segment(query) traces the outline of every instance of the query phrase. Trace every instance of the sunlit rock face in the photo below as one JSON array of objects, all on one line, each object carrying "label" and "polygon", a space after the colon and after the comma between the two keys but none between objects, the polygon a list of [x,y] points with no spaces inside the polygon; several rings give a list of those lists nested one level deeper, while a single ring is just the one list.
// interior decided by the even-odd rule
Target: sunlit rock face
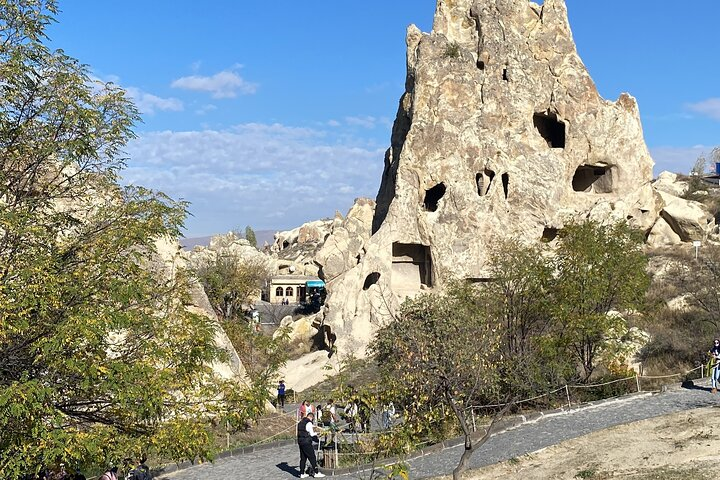
[{"label": "sunlit rock face", "polygon": [[372,236],[364,245],[358,264],[330,280],[325,322],[337,335],[336,347],[362,354],[377,325],[387,320],[404,297],[429,289],[441,289],[449,278],[481,279],[487,277],[487,251],[500,237],[510,236],[530,242],[551,241],[569,219],[624,220],[647,231],[655,224],[661,205],[651,187],[653,162],[644,143],[637,102],[625,93],[615,102],[602,99],[577,53],[568,22],[565,1],[548,0],[541,6],[526,0],[438,0],[432,33],[421,33],[414,25],[407,28],[407,86],[399,105],[373,219]]}]

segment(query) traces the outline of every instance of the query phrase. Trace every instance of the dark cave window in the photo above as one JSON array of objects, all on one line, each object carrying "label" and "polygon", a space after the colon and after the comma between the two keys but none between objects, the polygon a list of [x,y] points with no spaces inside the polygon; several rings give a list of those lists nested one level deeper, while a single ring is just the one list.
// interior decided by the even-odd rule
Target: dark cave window
[{"label": "dark cave window", "polygon": [[542,237],[542,241],[545,242],[550,242],[554,240],[557,236],[558,234],[558,229],[553,227],[545,227],[543,231]]},{"label": "dark cave window", "polygon": [[565,148],[566,136],[565,123],[559,120],[556,114],[552,113],[548,114],[542,113],[535,113],[533,116],[533,123],[536,129],[545,140],[550,148]]},{"label": "dark cave window", "polygon": [[485,169],[484,171],[484,175],[489,178],[488,179],[487,185],[485,188],[485,194],[487,195],[491,187],[495,174],[495,172],[489,169]]},{"label": "dark cave window", "polygon": [[611,167],[607,166],[580,165],[577,169],[572,180],[572,186],[574,191],[579,192],[606,193],[612,193],[612,182]]},{"label": "dark cave window", "polygon": [[437,211],[438,205],[439,200],[443,197],[446,191],[446,187],[443,182],[427,190],[426,191],[424,202],[424,206],[427,211],[433,212]]},{"label": "dark cave window", "polygon": [[381,275],[379,272],[373,272],[366,276],[366,278],[363,286],[363,290],[368,290],[370,287],[378,282]]}]

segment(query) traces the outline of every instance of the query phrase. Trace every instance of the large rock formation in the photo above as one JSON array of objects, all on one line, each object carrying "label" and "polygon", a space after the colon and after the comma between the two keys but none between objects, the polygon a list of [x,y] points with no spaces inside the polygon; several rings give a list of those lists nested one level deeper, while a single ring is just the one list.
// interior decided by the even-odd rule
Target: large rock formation
[{"label": "large rock formation", "polygon": [[[363,246],[363,255],[358,264],[326,281],[330,291],[324,323],[336,333],[338,350],[362,353],[378,323],[386,321],[402,299],[423,290],[441,289],[449,278],[481,279],[487,277],[487,250],[500,236],[513,236],[529,242],[552,239],[568,220],[585,218],[624,220],[647,231],[654,225],[662,205],[651,188],[653,162],[644,143],[636,99],[624,93],[615,103],[602,99],[575,49],[564,0],[546,0],[542,6],[526,0],[438,0],[432,33],[422,33],[413,25],[407,32],[407,81],[393,130],[373,221],[373,235]],[[328,259],[319,259],[324,271],[331,265]]]}]

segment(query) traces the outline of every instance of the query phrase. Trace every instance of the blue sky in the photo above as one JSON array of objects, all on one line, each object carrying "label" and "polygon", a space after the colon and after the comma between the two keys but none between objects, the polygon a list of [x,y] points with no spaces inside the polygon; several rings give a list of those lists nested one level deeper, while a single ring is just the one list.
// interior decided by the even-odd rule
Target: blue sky
[{"label": "blue sky", "polygon": [[[289,229],[309,220],[332,216],[337,209],[344,215],[357,196],[376,196],[392,123],[405,80],[405,29],[412,22],[425,31],[430,31],[436,0],[294,1],[257,2],[249,1],[129,0],[110,2],[91,0],[60,0],[58,22],[49,32],[53,45],[90,66],[93,76],[125,86],[143,113],[143,123],[136,127],[138,138],[127,149],[131,157],[124,179],[192,202],[185,236],[196,237],[251,225],[256,229]],[[688,171],[698,154],[707,153],[720,142],[720,68],[716,22],[720,15],[720,1],[696,0],[685,4],[620,0],[567,0],[572,29],[580,54],[604,97],[613,100],[626,90],[639,100],[646,140],[656,162],[655,170]]]}]

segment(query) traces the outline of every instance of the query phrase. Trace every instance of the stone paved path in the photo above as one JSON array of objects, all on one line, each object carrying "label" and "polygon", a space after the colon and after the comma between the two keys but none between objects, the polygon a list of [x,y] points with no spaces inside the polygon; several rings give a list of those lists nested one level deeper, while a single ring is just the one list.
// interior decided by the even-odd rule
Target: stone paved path
[{"label": "stone paved path", "polygon": [[[513,458],[593,432],[617,425],[677,412],[710,406],[720,406],[720,395],[713,395],[705,388],[696,387],[692,389],[680,389],[652,395],[648,394],[610,401],[546,417],[493,436],[472,458],[471,469]],[[211,480],[242,479],[271,480],[297,478],[299,458],[297,445],[290,445],[218,461],[214,464],[201,465],[167,475],[163,478],[177,480]],[[420,479],[450,473],[456,465],[462,450],[461,446],[409,461],[412,479]],[[370,478],[369,472],[346,475],[333,478],[352,479]]]}]

